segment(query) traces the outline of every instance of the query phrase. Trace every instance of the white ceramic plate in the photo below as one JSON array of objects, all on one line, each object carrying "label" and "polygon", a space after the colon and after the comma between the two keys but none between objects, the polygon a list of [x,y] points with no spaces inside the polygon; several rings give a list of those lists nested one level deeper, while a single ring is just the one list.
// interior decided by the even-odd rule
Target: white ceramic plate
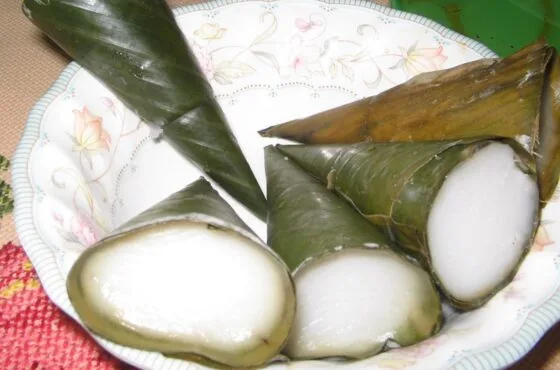
[{"label": "white ceramic plate", "polygon": [[[259,138],[257,130],[286,120],[316,112],[385,90],[420,72],[449,67],[494,54],[485,47],[424,18],[377,6],[368,1],[337,0],[331,1],[302,0],[280,1],[222,1],[191,6],[174,10],[178,21],[200,61],[263,188],[265,184],[262,147],[272,141]],[[151,141],[149,128],[132,114],[103,86],[77,64],[72,63],[31,111],[23,136],[13,161],[13,183],[16,203],[15,220],[21,240],[51,300],[72,317],[78,320],[66,293],[65,278],[73,262],[82,251],[119,224],[200,176],[200,172],[165,144]],[[343,368],[348,369],[494,369],[510,364],[525,354],[560,316],[560,296],[557,291],[560,284],[560,250],[554,241],[560,237],[558,202],[546,206],[543,223],[536,244],[513,282],[482,308],[466,314],[448,313],[447,323],[440,334],[413,347],[395,350],[352,364],[332,364],[324,362],[301,362],[271,365],[271,369]],[[120,346],[95,338],[110,352],[125,361],[142,368],[159,369],[188,369],[203,368],[198,365]],[[266,227],[225,194],[221,192],[261,237],[265,237]]]}]

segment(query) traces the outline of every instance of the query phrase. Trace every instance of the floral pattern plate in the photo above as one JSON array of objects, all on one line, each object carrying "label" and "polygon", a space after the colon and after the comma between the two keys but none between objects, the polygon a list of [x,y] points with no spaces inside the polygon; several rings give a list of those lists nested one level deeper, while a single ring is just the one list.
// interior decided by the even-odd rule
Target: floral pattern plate
[{"label": "floral pattern plate", "polygon": [[[175,15],[208,78],[261,185],[265,185],[262,147],[274,140],[260,138],[256,130],[287,120],[316,112],[385,90],[421,72],[450,67],[494,54],[487,48],[424,18],[375,5],[368,1],[340,0],[285,0],[281,1],[219,1],[175,9]],[[49,297],[70,316],[79,321],[66,293],[65,278],[73,262],[80,253],[119,224],[200,176],[200,172],[164,143],[153,142],[150,130],[99,82],[77,64],[71,63],[31,112],[13,163],[16,225],[23,245],[33,264]],[[559,203],[555,200],[546,206],[536,242],[514,281],[483,307],[472,312],[460,314],[447,309],[446,323],[440,334],[415,346],[395,350],[355,363],[299,362],[272,364],[269,369],[324,369],[328,368],[361,369],[495,369],[511,363],[523,356],[560,317],[560,249],[555,240],[559,239]],[[94,336],[110,353],[138,367],[150,369],[202,369],[199,365],[117,345]],[[266,226],[222,192],[224,196],[261,237],[265,238]]]}]

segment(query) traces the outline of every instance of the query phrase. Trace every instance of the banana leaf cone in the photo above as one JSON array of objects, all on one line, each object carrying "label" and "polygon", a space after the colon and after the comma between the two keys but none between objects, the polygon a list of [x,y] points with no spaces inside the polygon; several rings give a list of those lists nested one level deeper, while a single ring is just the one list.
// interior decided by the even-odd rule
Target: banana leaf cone
[{"label": "banana leaf cone", "polygon": [[445,295],[456,308],[471,309],[482,305],[511,280],[523,258],[531,246],[539,219],[538,194],[534,159],[516,141],[509,139],[474,139],[468,140],[419,142],[413,143],[364,143],[340,145],[280,145],[277,149],[348,201],[373,224],[383,229],[400,249],[428,269]]},{"label": "banana leaf cone", "polygon": [[388,341],[396,342],[402,346],[413,344],[434,334],[439,328],[441,320],[441,308],[439,296],[429,276],[423,269],[389,248],[389,239],[350,206],[274,148],[270,146],[265,148],[265,161],[269,207],[268,220],[268,243],[284,260],[293,272],[297,295],[296,319],[284,352],[292,359],[307,359],[332,357],[365,358],[383,350]]},{"label": "banana leaf cone", "polygon": [[548,201],[557,186],[560,170],[560,114],[558,110],[560,95],[554,93],[559,83],[558,65],[560,61],[554,48],[541,41],[530,45],[504,59],[482,59],[445,70],[421,74],[404,83],[372,97],[366,98],[304,118],[277,125],[260,131],[261,136],[282,138],[308,144],[353,143],[365,141],[376,142],[447,140],[493,136],[513,138],[523,143],[530,152],[536,155],[542,201]]},{"label": "banana leaf cone", "polygon": [[286,342],[295,314],[295,293],[290,273],[283,261],[251,231],[206,180],[202,178],[132,219],[80,255],[70,271],[67,282],[67,290],[72,304],[85,326],[99,336],[122,345],[208,364],[239,368],[260,366],[275,358]]},{"label": "banana leaf cone", "polygon": [[560,57],[556,56],[554,63],[549,64],[549,82],[545,87],[546,89],[543,98],[543,108],[541,114],[539,136],[536,159],[540,185],[541,199],[547,201],[557,188],[560,175],[560,74]]},{"label": "banana leaf cone", "polygon": [[153,127],[181,154],[189,159],[235,198],[262,219],[266,217],[265,198],[233,134],[221,109],[215,100],[211,88],[164,0],[98,0],[94,1],[84,0],[67,1],[63,0],[24,0],[23,11],[31,21],[78,63],[94,75],[116,94],[127,107]]}]

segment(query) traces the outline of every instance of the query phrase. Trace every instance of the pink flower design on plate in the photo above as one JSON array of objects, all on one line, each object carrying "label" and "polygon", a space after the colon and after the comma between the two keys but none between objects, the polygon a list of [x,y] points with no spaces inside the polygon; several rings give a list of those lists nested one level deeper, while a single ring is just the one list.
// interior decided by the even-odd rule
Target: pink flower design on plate
[{"label": "pink flower design on plate", "polygon": [[109,97],[105,97],[107,96],[101,98],[102,105],[103,104],[107,109],[109,111],[114,115],[116,116],[116,106],[113,100]]},{"label": "pink flower design on plate", "polygon": [[53,218],[56,224],[56,228],[61,237],[69,242],[79,244],[85,247],[88,247],[94,244],[98,241],[98,234],[90,221],[83,215],[79,214],[75,217],[67,224],[63,216],[57,212],[53,212]]},{"label": "pink flower design on plate", "polygon": [[95,231],[92,226],[84,216],[78,215],[79,216],[72,220],[71,229],[77,241],[81,244],[85,246],[89,246],[94,245],[98,238]]},{"label": "pink flower design on plate", "polygon": [[532,251],[539,252],[543,251],[547,246],[554,245],[555,243],[550,237],[545,227],[541,225],[538,229],[535,237],[533,246],[532,247]]},{"label": "pink flower design on plate", "polygon": [[290,46],[291,50],[290,65],[289,69],[293,71],[298,75],[309,79],[313,73],[323,73],[320,63],[321,51],[320,47],[314,44],[307,44],[300,36],[295,36],[291,41]]},{"label": "pink flower design on plate", "polygon": [[103,127],[103,118],[94,115],[88,110],[87,106],[84,106],[81,111],[77,109],[73,110],[74,116],[74,146],[73,150],[86,154],[88,156],[92,154],[96,154],[101,150],[110,150],[111,137]]},{"label": "pink flower design on plate", "polygon": [[307,32],[314,28],[323,26],[323,21],[320,19],[314,19],[317,17],[310,16],[308,20],[307,21],[301,18],[297,18],[295,21],[296,28],[301,32]]},{"label": "pink flower design on plate", "polygon": [[525,296],[525,288],[520,284],[526,277],[524,272],[520,270],[515,276],[511,283],[507,287],[502,290],[502,295],[505,301],[516,300],[523,300]]},{"label": "pink flower design on plate", "polygon": [[210,53],[206,49],[195,42],[194,41],[191,45],[194,54],[202,70],[205,75],[210,76],[214,69],[214,65],[212,57]]},{"label": "pink flower design on plate", "polygon": [[447,59],[447,57],[443,53],[443,45],[436,48],[418,48],[418,42],[415,43],[407,49],[401,47],[400,50],[402,55],[401,58],[391,69],[402,68],[408,77],[413,77],[421,73],[432,71],[440,69]]}]

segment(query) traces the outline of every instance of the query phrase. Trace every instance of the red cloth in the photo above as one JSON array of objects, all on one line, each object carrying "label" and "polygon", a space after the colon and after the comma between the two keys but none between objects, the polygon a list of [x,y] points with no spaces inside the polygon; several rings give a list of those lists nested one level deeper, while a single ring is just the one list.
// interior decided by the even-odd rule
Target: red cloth
[{"label": "red cloth", "polygon": [[9,243],[0,248],[0,370],[67,370],[86,369],[90,370],[119,369],[132,369],[124,364],[110,355],[94,342],[82,328],[53,304],[46,295],[39,282],[35,271],[21,247]]}]

